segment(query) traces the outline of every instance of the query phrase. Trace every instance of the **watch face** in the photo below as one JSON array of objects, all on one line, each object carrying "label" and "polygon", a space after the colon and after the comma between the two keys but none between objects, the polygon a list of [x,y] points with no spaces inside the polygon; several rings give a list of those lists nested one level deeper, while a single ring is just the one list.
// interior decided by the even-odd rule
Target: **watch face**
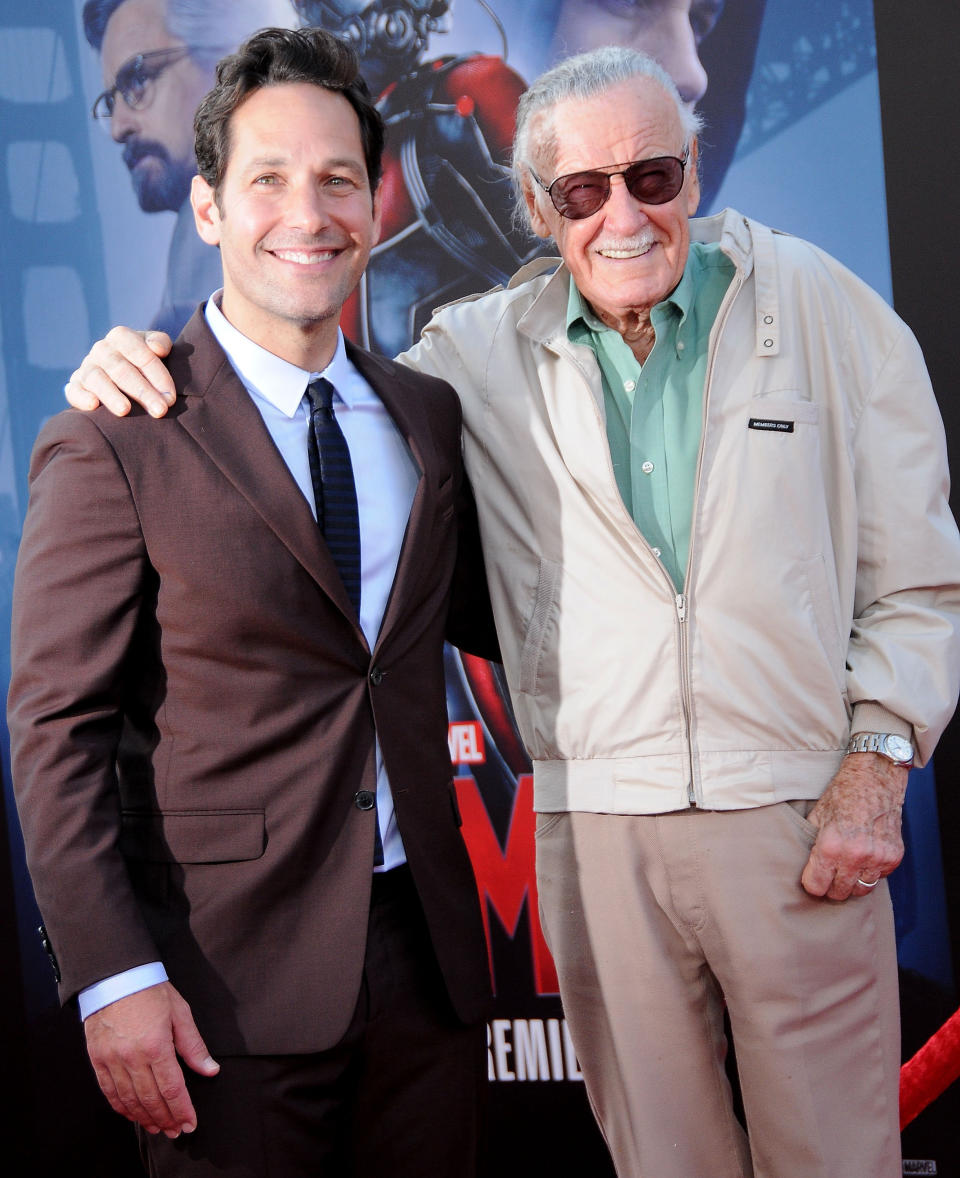
[{"label": "watch face", "polygon": [[912,746],[908,740],[898,735],[888,735],[885,740],[885,752],[899,762],[907,763],[913,760],[913,750]]}]

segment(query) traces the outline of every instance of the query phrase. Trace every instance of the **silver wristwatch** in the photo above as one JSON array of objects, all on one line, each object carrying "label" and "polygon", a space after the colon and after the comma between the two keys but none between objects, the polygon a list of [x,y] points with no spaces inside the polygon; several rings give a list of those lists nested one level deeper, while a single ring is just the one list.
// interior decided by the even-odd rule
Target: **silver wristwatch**
[{"label": "silver wristwatch", "polygon": [[887,758],[896,764],[908,767],[914,762],[914,749],[909,740],[896,734],[865,732],[857,732],[850,737],[847,753],[868,752],[875,752]]}]

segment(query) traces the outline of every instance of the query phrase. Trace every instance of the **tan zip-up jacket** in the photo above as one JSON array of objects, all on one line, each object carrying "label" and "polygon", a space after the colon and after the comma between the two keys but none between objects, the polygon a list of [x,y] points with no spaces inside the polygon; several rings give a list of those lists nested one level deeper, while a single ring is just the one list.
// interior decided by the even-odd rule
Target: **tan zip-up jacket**
[{"label": "tan zip-up jacket", "polygon": [[652,814],[696,805],[726,810],[819,796],[841,761],[851,731],[894,731],[912,738],[924,763],[956,705],[960,668],[960,538],[947,504],[948,480],[942,423],[919,348],[909,330],[878,295],[821,250],[730,212],[691,222],[693,240],[718,241],[737,268],[711,334],[689,561],[681,595],[632,520],[618,494],[606,439],[601,374],[591,349],[568,341],[565,330],[569,275],[563,266],[532,263],[503,288],[440,310],[403,362],[451,381],[463,400],[466,462],[475,493],[506,676],[521,735],[534,762],[536,809]]}]

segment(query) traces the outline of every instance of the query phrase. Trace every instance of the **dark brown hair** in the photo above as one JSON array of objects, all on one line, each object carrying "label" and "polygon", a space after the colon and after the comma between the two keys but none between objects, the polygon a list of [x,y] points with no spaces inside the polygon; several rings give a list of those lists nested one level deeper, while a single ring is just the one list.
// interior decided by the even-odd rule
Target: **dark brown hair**
[{"label": "dark brown hair", "polygon": [[291,30],[272,28],[262,30],[248,38],[237,51],[218,62],[215,87],[201,100],[194,119],[195,147],[199,174],[217,193],[222,185],[228,162],[230,147],[229,127],[232,115],[249,95],[266,86],[305,82],[343,95],[357,113],[368,179],[372,191],[380,181],[384,136],[383,122],[359,70],[358,58],[348,45],[319,28]]}]

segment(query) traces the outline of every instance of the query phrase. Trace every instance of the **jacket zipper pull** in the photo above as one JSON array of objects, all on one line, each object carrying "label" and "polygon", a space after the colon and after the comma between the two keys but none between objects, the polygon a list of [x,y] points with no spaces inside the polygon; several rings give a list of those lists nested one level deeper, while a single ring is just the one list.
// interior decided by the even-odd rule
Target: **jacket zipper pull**
[{"label": "jacket zipper pull", "polygon": [[676,605],[679,621],[682,623],[686,621],[686,609],[687,603],[686,596],[682,593],[676,595]]}]

